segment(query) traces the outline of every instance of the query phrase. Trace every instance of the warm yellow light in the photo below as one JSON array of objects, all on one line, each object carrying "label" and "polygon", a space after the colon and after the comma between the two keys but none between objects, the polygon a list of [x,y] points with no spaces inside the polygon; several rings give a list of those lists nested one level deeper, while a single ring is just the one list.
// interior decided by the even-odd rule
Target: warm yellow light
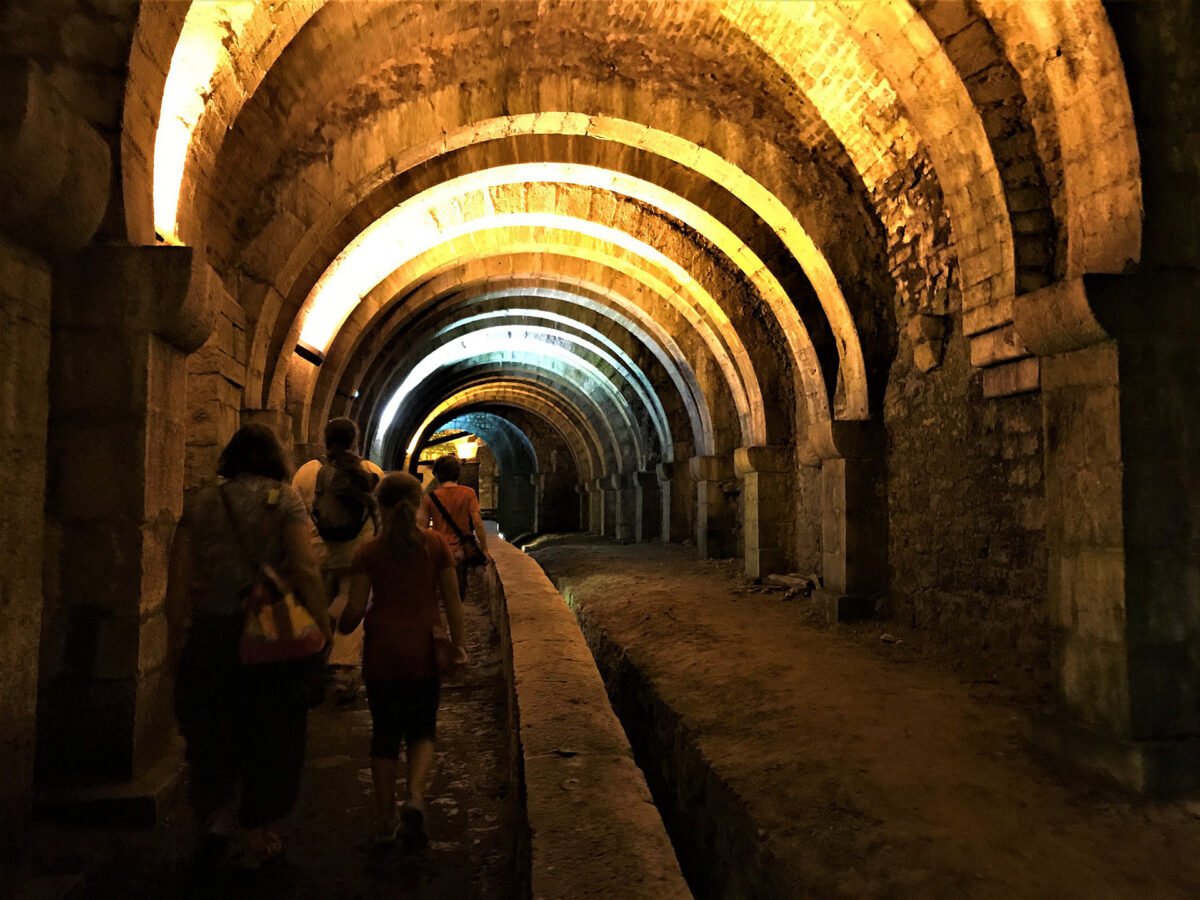
[{"label": "warm yellow light", "polygon": [[[688,223],[729,257],[755,286],[777,317],[794,360],[805,377],[806,399],[815,418],[824,418],[828,413],[825,392],[819,385],[819,364],[807,332],[792,301],[772,272],[736,234],[706,211],[658,185],[612,170],[579,164],[542,162],[499,166],[455,178],[423,192],[395,207],[359,234],[333,262],[310,293],[301,339],[312,346],[326,348],[351,311],[376,285],[407,260],[443,242],[499,223],[537,224],[585,233],[633,252],[669,271],[689,292],[693,286],[691,277],[681,268],[640,242],[630,242],[622,232],[570,217],[550,213],[497,208],[491,188],[524,183],[568,184],[608,190],[654,205]],[[846,392],[846,414],[853,417],[866,414],[865,366],[847,306],[830,267],[803,229],[796,227],[777,231],[797,256],[828,312],[838,343]],[[722,334],[729,330],[729,321],[717,304],[700,304]],[[757,207],[769,206],[773,197],[760,187]],[[741,348],[731,347],[736,357]]]},{"label": "warm yellow light", "polygon": [[164,88],[159,124],[155,141],[153,171],[154,184],[153,193],[155,231],[166,241],[178,244],[177,215],[184,170],[192,135],[204,111],[214,77],[222,64],[230,64],[231,51],[236,52],[238,38],[257,5],[255,0],[208,0],[191,4],[176,46]]},{"label": "warm yellow light", "polygon": [[478,450],[478,445],[474,440],[468,439],[461,442],[457,445],[456,452],[459,459],[465,461],[470,461],[476,458]]}]

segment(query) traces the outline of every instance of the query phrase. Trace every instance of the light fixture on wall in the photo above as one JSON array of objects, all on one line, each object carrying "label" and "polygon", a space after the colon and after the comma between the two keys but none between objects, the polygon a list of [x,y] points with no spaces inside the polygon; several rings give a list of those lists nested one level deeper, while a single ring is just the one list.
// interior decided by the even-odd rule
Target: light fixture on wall
[{"label": "light fixture on wall", "polygon": [[476,438],[473,436],[457,444],[456,452],[459,459],[463,461],[471,461],[475,459],[478,451],[478,444]]}]

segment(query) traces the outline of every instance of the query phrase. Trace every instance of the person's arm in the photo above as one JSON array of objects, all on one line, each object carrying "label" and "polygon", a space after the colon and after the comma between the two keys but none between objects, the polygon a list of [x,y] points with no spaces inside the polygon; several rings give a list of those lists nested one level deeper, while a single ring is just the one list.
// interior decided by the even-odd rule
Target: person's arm
[{"label": "person's arm", "polygon": [[475,534],[476,542],[486,558],[490,561],[492,560],[491,554],[488,550],[486,529],[481,516],[481,511],[477,495],[472,498],[470,510],[470,522]]},{"label": "person's arm", "polygon": [[185,520],[179,523],[176,529],[170,551],[167,586],[164,607],[167,627],[169,660],[178,662],[191,610],[192,599],[191,595],[194,579],[194,545],[190,527]]},{"label": "person's arm", "polygon": [[457,575],[454,567],[447,566],[438,570],[438,584],[442,597],[450,632],[456,651],[456,662],[461,665],[465,663],[468,658],[465,646],[464,615],[459,595]]},{"label": "person's arm", "polygon": [[311,614],[327,639],[332,637],[332,625],[328,612],[328,602],[320,575],[317,561],[313,552],[309,528],[301,521],[293,521],[284,526],[283,536],[293,586],[301,603]]},{"label": "person's arm", "polygon": [[349,634],[353,632],[365,615],[371,588],[370,575],[364,571],[355,571],[351,573],[349,588],[349,596],[345,607],[338,621],[338,630],[343,634]]}]

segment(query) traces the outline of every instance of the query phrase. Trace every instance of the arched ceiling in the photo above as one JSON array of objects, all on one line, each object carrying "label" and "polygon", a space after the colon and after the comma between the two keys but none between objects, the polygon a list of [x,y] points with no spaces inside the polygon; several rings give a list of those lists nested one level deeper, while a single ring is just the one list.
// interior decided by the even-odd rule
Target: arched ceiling
[{"label": "arched ceiling", "polygon": [[[1004,364],[1026,353],[1011,321],[1014,296],[1087,271],[1118,271],[1140,253],[1138,158],[1127,91],[1111,33],[1099,0],[1020,4],[975,0],[774,3],[703,0],[593,4],[553,0],[458,3],[219,2],[142,4],[138,20],[122,137],[127,231],[134,242],[158,239],[204,247],[220,284],[244,311],[248,340],[244,405],[288,409],[299,439],[310,443],[330,414],[355,414],[381,462],[400,465],[437,427],[493,403],[549,422],[570,448],[581,476],[598,477],[744,446],[806,442],[820,455],[833,456],[832,423],[878,417],[900,330],[911,314],[959,315],[978,365]],[[139,61],[171,58],[166,74]]]}]

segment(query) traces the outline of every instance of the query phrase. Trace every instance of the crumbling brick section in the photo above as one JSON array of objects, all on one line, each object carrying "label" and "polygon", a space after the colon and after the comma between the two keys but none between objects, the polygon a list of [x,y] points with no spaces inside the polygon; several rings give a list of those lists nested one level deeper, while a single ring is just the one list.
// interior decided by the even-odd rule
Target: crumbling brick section
[{"label": "crumbling brick section", "polygon": [[948,341],[943,366],[926,374],[908,366],[908,336],[904,334],[884,407],[888,432],[889,590],[884,613],[904,623],[932,631],[960,650],[982,656],[1004,674],[1013,672],[1042,684],[1049,678],[1041,402],[1035,393],[982,402],[982,374],[969,363],[967,339],[958,331]]}]

